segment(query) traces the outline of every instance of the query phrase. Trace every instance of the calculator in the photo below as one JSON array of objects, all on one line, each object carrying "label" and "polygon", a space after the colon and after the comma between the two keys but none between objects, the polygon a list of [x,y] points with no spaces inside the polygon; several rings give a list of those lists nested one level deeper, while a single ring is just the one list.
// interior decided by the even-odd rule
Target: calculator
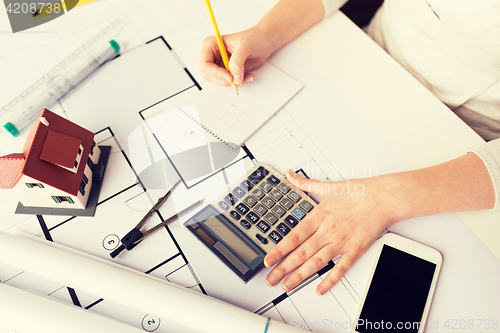
[{"label": "calculator", "polygon": [[228,191],[222,194],[214,201],[199,212],[186,223],[189,230],[204,244],[230,269],[246,283],[264,267],[263,261],[266,254],[277,244],[294,228],[316,207],[316,203],[303,192],[294,186],[283,176],[271,167],[263,163],[257,163],[247,174],[232,185]]}]

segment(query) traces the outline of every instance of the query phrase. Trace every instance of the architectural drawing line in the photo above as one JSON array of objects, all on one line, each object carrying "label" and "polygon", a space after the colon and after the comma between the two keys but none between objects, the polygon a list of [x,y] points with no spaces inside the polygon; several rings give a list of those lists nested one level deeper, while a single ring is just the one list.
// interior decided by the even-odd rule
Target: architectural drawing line
[{"label": "architectural drawing line", "polygon": [[44,220],[42,215],[37,215],[37,218],[44,235],[44,236],[46,239],[47,240],[53,242],[52,236],[50,234],[49,229],[48,229],[46,224]]},{"label": "architectural drawing line", "polygon": [[84,308],[87,310],[93,307],[103,301],[105,299],[100,298],[100,299],[92,303],[86,307]]},{"label": "architectural drawing line", "polygon": [[176,93],[161,100],[139,111],[139,113],[140,117],[144,120],[146,120],[142,114],[142,112],[143,112],[149,109],[154,106],[163,102],[184,92],[194,87],[196,87],[196,83],[195,85],[190,86]]},{"label": "architectural drawing line", "polygon": [[75,290],[73,288],[69,287],[67,287],[69,294],[74,305],[78,307],[82,307]]},{"label": "architectural drawing line", "polygon": [[145,272],[145,274],[149,274],[174,259],[180,255],[180,253],[178,253],[164,261],[156,266]]}]

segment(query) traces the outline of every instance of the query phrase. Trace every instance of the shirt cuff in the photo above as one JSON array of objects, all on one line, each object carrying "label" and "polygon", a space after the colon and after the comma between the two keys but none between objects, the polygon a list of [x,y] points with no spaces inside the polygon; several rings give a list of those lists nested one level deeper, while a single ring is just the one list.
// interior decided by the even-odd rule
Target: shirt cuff
[{"label": "shirt cuff", "polygon": [[325,14],[324,18],[326,18],[330,16],[331,14],[335,12],[343,6],[348,0],[322,0],[325,10]]},{"label": "shirt cuff", "polygon": [[482,145],[478,147],[471,151],[481,158],[487,169],[489,173],[493,183],[495,194],[495,207],[491,210],[500,210],[500,139],[496,139]]}]

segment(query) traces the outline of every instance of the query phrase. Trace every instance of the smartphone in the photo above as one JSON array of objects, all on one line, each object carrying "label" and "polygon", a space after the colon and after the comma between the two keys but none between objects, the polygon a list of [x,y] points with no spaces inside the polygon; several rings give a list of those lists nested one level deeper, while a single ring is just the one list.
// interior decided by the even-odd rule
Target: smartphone
[{"label": "smartphone", "polygon": [[389,232],[381,238],[381,242],[376,261],[371,273],[368,285],[362,298],[351,333],[364,333],[388,331],[399,332],[410,332],[419,333],[424,331],[427,317],[436,285],[442,262],[442,256],[437,250],[398,235]]}]

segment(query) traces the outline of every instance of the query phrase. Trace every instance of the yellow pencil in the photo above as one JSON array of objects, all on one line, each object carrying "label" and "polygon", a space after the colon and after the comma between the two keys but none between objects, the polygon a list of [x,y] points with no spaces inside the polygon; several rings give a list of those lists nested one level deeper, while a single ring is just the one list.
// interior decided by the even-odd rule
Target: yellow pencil
[{"label": "yellow pencil", "polygon": [[[229,66],[229,61],[226,49],[223,40],[221,36],[214,16],[209,0],[204,0],[207,11],[211,20],[214,31],[214,32],[221,55],[226,70],[230,71]],[[235,91],[238,95],[238,90],[237,85],[233,82],[231,82],[231,84],[235,90]]]}]

